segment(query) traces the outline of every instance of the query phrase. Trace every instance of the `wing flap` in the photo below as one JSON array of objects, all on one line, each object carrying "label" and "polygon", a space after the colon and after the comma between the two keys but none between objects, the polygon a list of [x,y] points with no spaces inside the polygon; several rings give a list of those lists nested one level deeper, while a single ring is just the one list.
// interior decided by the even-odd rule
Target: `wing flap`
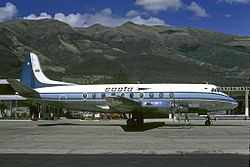
[{"label": "wing flap", "polygon": [[118,96],[114,96],[112,97],[107,97],[105,98],[107,103],[108,103],[108,106],[112,109],[114,109],[120,111],[131,111],[137,108],[140,108],[141,107],[141,103],[139,102],[134,101],[126,98],[124,97]]}]

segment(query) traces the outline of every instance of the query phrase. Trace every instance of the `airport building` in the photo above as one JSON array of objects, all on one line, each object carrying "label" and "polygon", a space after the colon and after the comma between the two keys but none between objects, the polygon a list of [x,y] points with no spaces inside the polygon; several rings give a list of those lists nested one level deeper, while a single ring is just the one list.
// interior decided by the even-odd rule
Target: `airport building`
[{"label": "airport building", "polygon": [[[0,109],[1,110],[0,114],[0,118],[4,116],[8,116],[8,117],[12,116],[16,117],[17,116],[23,115],[30,116],[30,104],[27,99],[23,97],[18,95],[10,85],[6,79],[0,79]],[[46,117],[63,116],[64,114],[62,110],[63,109],[59,109],[49,106],[45,106],[37,104],[35,106],[31,106],[38,112],[37,118],[38,116],[40,119],[41,116]],[[3,103],[5,105],[1,106]]]},{"label": "airport building", "polygon": [[[1,79],[0,82],[0,104],[4,104],[6,105],[1,105],[0,110],[1,110],[0,114],[0,118],[1,117],[5,116],[3,115],[10,116],[15,112],[16,114],[29,113],[29,111],[28,107],[25,107],[25,104],[26,98],[23,97],[16,94],[16,93],[13,89],[9,84],[7,81],[8,80]],[[5,111],[2,111],[3,110]]]},{"label": "airport building", "polygon": [[[0,117],[3,117],[4,113],[6,116],[19,115],[24,113],[29,114],[30,112],[30,107],[27,107],[27,99],[23,97],[18,95],[10,85],[6,79],[0,79],[0,104],[4,104],[6,105],[0,107],[1,112],[0,113]],[[229,111],[228,110],[227,115],[221,115],[222,118],[223,117],[228,117],[232,118],[233,117],[237,119],[237,117],[240,118],[249,118],[249,95],[250,87],[219,87],[219,90],[226,93],[232,97],[237,101],[239,105],[236,109],[241,110],[236,112],[234,111]],[[36,109],[38,113],[37,117],[46,117],[63,116],[65,112],[65,110],[64,109],[60,109],[49,106],[45,106],[37,104],[35,105]],[[219,119],[220,115],[217,116]]]}]

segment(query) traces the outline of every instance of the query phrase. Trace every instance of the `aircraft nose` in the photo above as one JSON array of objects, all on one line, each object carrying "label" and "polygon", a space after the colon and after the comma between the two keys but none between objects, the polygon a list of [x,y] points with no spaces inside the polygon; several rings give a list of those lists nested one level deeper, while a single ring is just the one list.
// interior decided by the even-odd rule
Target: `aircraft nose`
[{"label": "aircraft nose", "polygon": [[230,108],[230,109],[234,109],[238,106],[238,102],[234,99],[230,97],[228,97],[228,99],[230,102],[229,101],[230,105],[229,104]]},{"label": "aircraft nose", "polygon": [[238,104],[239,103],[236,102],[232,103],[232,109],[236,108],[237,106],[238,108]]},{"label": "aircraft nose", "polygon": [[238,105],[238,103],[235,99],[231,98],[231,105],[230,105],[232,109],[235,109]]}]

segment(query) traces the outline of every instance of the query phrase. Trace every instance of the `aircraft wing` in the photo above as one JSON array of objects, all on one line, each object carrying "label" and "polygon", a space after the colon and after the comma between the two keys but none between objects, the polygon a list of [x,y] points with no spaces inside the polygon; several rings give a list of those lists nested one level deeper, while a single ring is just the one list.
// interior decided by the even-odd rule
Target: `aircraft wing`
[{"label": "aircraft wing", "polygon": [[131,111],[137,108],[140,108],[141,107],[141,103],[139,102],[134,101],[126,98],[124,97],[118,96],[115,96],[111,97],[105,97],[107,103],[110,108],[110,109],[114,109],[114,110],[126,112]]},{"label": "aircraft wing", "polygon": [[34,90],[20,82],[14,79],[7,79],[7,80],[13,89],[17,92],[18,92],[18,94],[24,97],[31,98],[40,98],[40,96],[38,92]]}]

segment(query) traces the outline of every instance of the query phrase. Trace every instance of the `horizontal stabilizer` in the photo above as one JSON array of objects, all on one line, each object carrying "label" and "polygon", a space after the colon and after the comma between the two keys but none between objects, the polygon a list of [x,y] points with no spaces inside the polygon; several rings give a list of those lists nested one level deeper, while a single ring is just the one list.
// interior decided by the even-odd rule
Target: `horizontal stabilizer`
[{"label": "horizontal stabilizer", "polygon": [[38,92],[34,90],[20,82],[14,79],[7,79],[7,80],[13,89],[17,92],[18,92],[18,94],[24,97],[33,98],[40,98],[40,96]]}]

